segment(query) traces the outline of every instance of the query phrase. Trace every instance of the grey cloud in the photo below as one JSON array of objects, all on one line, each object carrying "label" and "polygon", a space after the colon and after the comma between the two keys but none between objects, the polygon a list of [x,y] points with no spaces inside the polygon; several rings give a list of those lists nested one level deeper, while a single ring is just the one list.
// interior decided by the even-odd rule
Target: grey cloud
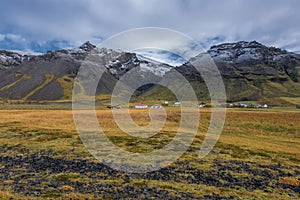
[{"label": "grey cloud", "polygon": [[138,27],[155,26],[173,29],[185,33],[206,47],[221,42],[233,42],[239,40],[256,40],[265,44],[275,46],[289,48],[292,50],[300,50],[300,42],[299,38],[300,28],[298,24],[300,20],[300,12],[297,11],[300,6],[300,1],[292,0],[283,1],[277,0],[272,1],[268,0],[263,1],[259,0],[248,1],[230,0],[225,1],[219,0],[204,1],[194,0],[146,0],[148,1],[134,0],[121,1],[113,0],[102,1],[90,0],[85,1],[75,0],[30,0],[26,1],[20,0],[8,0],[0,7],[0,34],[13,33],[11,34],[21,35],[29,40],[35,41],[65,40],[75,45],[88,40],[100,41],[111,36],[119,32]]},{"label": "grey cloud", "polygon": [[4,34],[0,34],[0,41],[4,40],[5,39],[5,35]]}]

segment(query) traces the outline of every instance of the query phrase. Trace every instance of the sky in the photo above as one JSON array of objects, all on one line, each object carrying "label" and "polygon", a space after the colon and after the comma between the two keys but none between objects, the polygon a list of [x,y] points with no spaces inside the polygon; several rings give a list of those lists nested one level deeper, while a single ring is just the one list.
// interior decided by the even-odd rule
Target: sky
[{"label": "sky", "polygon": [[76,47],[87,41],[97,45],[104,40],[120,32],[135,28],[148,27],[159,27],[171,29],[181,32],[192,38],[206,49],[213,45],[226,42],[249,41],[255,40],[268,46],[273,46],[300,53],[300,1],[296,0],[211,0],[204,1],[200,0],[25,0],[1,0],[0,15],[0,49],[42,52],[49,50]]}]

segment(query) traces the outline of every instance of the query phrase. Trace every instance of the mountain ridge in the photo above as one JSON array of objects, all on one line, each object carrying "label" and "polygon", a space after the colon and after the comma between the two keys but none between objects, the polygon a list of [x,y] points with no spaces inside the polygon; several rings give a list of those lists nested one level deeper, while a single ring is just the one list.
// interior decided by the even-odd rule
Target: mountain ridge
[{"label": "mountain ridge", "polygon": [[[225,84],[227,93],[228,101],[251,100],[270,101],[275,98],[274,104],[284,102],[283,97],[294,98],[300,97],[300,55],[273,47],[267,47],[255,41],[246,42],[241,41],[234,43],[225,43],[212,46],[207,52],[214,61],[219,69]],[[71,99],[71,96],[74,79],[81,65],[89,53],[97,47],[93,44],[87,42],[75,49],[49,51],[41,55],[33,55],[19,54],[15,52],[0,50],[0,99],[31,100],[56,100]],[[156,63],[135,53],[117,51],[106,49],[99,49],[97,51],[104,64],[106,69],[102,79],[99,83],[96,94],[109,94],[120,77],[132,69],[137,67],[140,77],[146,77],[161,78],[167,74],[171,69],[175,69],[186,77],[191,83],[200,99],[209,99],[209,94],[200,74],[188,62],[180,66],[174,67],[164,63]],[[157,85],[149,85],[138,90],[137,95],[146,98],[154,98],[160,96],[167,98],[174,98],[174,96]]]}]

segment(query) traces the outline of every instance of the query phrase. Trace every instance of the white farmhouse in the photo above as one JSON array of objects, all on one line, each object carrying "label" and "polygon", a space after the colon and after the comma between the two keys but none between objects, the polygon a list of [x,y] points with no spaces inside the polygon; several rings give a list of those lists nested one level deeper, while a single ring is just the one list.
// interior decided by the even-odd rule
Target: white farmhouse
[{"label": "white farmhouse", "polygon": [[136,104],[134,107],[138,109],[141,109],[148,108],[148,105],[146,104]]},{"label": "white farmhouse", "polygon": [[161,109],[162,107],[163,106],[159,104],[155,104],[150,107],[156,109]]},{"label": "white farmhouse", "polygon": [[198,108],[204,108],[205,106],[205,104],[202,104],[202,103],[198,105]]},{"label": "white farmhouse", "polygon": [[163,105],[168,106],[169,102],[168,101],[164,101],[160,104]]},{"label": "white farmhouse", "polygon": [[174,102],[173,105],[174,107],[178,107],[182,104],[179,102]]}]

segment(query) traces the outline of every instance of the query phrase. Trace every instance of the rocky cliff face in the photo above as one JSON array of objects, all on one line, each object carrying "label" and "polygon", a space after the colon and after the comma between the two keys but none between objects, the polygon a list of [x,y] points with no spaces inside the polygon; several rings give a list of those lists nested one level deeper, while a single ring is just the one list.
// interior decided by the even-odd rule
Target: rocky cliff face
[{"label": "rocky cliff face", "polygon": [[3,50],[0,50],[0,70],[3,70],[12,67],[12,66],[16,66],[22,64],[22,63],[30,60],[30,59],[35,56],[28,55],[24,54],[26,55],[19,54],[21,53],[7,51]]}]

